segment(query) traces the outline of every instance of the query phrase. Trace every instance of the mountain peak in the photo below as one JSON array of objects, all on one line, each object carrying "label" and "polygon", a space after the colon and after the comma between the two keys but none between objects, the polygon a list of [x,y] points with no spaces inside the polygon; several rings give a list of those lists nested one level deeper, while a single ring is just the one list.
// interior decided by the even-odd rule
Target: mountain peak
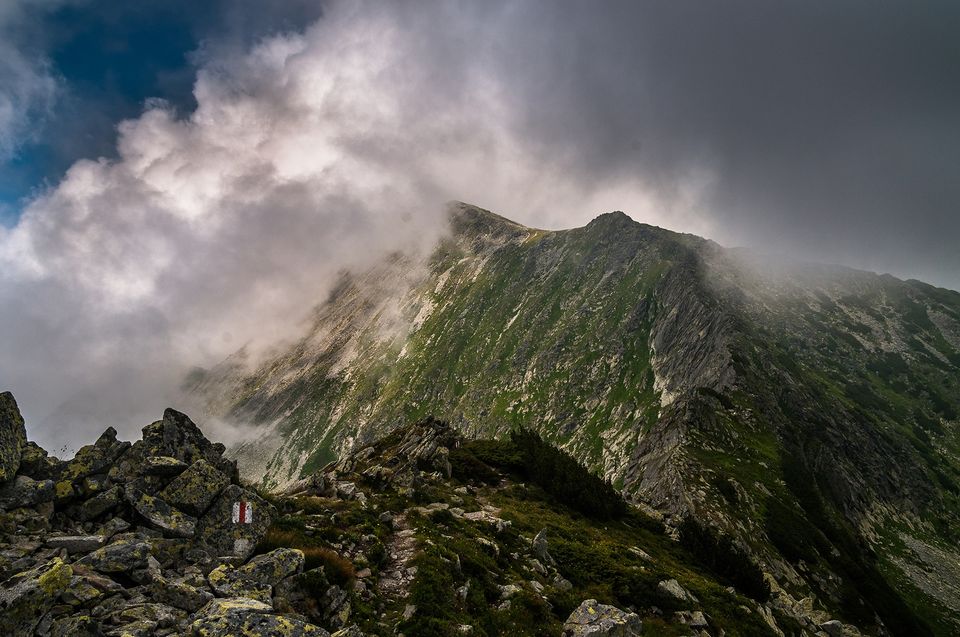
[{"label": "mountain peak", "polygon": [[639,224],[633,218],[621,211],[617,210],[601,214],[596,217],[587,224],[587,227],[624,227]]},{"label": "mountain peak", "polygon": [[455,233],[470,236],[512,236],[528,232],[530,228],[482,208],[462,202],[455,201],[448,204],[450,220]]}]

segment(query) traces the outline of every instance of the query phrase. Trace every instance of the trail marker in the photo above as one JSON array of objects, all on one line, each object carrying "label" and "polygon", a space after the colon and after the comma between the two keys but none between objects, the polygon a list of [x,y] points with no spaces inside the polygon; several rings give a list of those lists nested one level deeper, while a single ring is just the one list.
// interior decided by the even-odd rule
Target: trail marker
[{"label": "trail marker", "polygon": [[251,524],[253,521],[253,506],[251,503],[244,501],[234,502],[233,509],[233,524]]}]

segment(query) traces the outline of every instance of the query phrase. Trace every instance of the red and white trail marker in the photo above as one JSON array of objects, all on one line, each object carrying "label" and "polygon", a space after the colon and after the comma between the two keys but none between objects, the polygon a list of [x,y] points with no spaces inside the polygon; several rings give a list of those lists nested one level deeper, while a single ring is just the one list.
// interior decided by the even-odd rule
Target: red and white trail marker
[{"label": "red and white trail marker", "polygon": [[238,524],[251,524],[253,520],[253,506],[251,503],[244,501],[234,502],[233,509],[233,523]]}]

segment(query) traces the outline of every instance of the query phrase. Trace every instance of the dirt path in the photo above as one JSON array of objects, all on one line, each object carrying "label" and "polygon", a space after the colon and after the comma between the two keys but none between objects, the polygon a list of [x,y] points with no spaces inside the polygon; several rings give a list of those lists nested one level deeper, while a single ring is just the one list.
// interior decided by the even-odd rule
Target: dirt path
[{"label": "dirt path", "polygon": [[417,551],[417,541],[415,537],[414,530],[410,528],[404,513],[398,513],[394,519],[394,532],[389,541],[387,547],[389,562],[382,572],[377,587],[382,594],[395,598],[404,598],[408,595],[410,586],[416,573],[416,567],[408,565]]}]

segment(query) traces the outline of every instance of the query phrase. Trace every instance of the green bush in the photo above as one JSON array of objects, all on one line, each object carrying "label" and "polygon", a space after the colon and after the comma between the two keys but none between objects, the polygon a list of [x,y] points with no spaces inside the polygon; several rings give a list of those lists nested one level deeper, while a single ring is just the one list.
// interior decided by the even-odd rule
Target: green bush
[{"label": "green bush", "polygon": [[449,456],[453,477],[462,482],[473,482],[496,485],[502,476],[486,463],[478,458],[470,447],[465,445],[451,450]]},{"label": "green bush", "polygon": [[768,498],[766,505],[765,525],[767,534],[772,543],[785,558],[791,562],[796,563],[802,560],[812,565],[819,560],[815,545],[825,543],[825,537],[822,542],[816,542],[819,532],[801,514],[774,498]]},{"label": "green bush", "polygon": [[627,511],[626,503],[609,482],[591,473],[570,455],[546,442],[535,432],[525,429],[519,429],[511,432],[511,440],[523,461],[522,472],[526,477],[564,504],[593,519],[610,519],[623,516]]},{"label": "green bush", "polygon": [[716,574],[734,585],[736,589],[748,596],[761,602],[768,601],[770,594],[770,589],[760,569],[747,554],[734,545],[729,537],[719,534],[695,521],[692,517],[687,517],[679,527],[680,543]]}]

